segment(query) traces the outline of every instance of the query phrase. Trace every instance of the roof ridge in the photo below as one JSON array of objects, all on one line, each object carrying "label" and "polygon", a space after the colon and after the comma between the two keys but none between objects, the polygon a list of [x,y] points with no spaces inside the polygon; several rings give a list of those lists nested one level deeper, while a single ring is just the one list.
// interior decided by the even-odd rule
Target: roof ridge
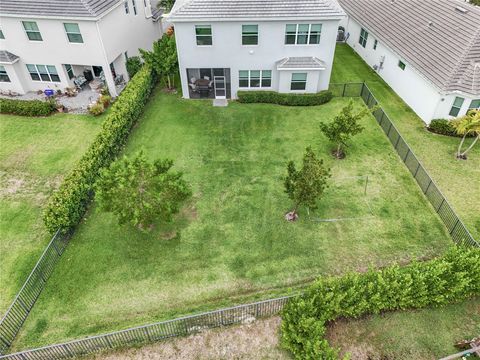
[{"label": "roof ridge", "polygon": [[[460,57],[459,60],[455,66],[449,78],[446,83],[447,84],[446,89],[455,83],[455,78],[457,78],[458,73],[460,69],[467,57],[473,49],[475,44],[480,38],[480,26],[479,26],[473,36],[469,44],[465,50]],[[465,73],[461,78],[462,81],[467,76],[467,72],[465,72]]]}]

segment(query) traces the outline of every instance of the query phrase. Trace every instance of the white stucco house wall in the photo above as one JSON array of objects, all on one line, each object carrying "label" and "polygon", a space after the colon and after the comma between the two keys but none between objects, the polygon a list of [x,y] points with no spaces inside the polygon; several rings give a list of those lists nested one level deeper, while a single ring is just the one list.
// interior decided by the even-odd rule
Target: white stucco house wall
[{"label": "white stucco house wall", "polygon": [[0,0],[0,89],[4,92],[12,91],[19,94],[46,89],[61,90],[74,86],[74,79],[80,75],[100,79],[105,82],[112,96],[117,96],[121,87],[114,84],[122,78],[128,81],[128,76],[125,65],[127,56],[139,55],[138,48],[151,49],[152,43],[161,36],[160,14],[157,9],[151,6],[150,0],[48,0],[40,2],[33,0]]},{"label": "white stucco house wall", "polygon": [[334,55],[338,23],[346,15],[335,0],[264,0],[260,1],[242,0],[177,0],[171,12],[164,16],[166,21],[174,24],[183,94],[183,98],[236,98],[238,90],[270,90],[286,93],[315,93],[328,88]]},{"label": "white stucco house wall", "polygon": [[350,0],[338,0],[348,16],[341,23],[348,37],[346,41],[390,86],[415,112],[426,124],[436,118],[452,118],[463,115],[471,108],[480,108],[480,8],[459,0],[370,0],[366,1]]}]

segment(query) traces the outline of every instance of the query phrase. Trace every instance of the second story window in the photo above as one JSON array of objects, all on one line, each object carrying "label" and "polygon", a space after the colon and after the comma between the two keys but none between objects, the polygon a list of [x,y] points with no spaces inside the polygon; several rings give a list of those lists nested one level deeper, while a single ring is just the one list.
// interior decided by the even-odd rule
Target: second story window
[{"label": "second story window", "polygon": [[196,38],[196,42],[198,46],[212,45],[213,41],[212,40],[212,30],[210,25],[197,25],[195,26]]},{"label": "second story window", "polygon": [[0,65],[0,82],[10,82],[9,76],[8,75],[4,66]]},{"label": "second story window", "polygon": [[125,13],[128,14],[129,14],[130,10],[129,12],[129,5],[128,0],[125,0],[124,3]]},{"label": "second story window", "polygon": [[83,39],[78,25],[77,23],[64,23],[64,27],[68,38],[70,43],[83,43]]},{"label": "second story window", "polygon": [[361,46],[365,48],[367,43],[368,37],[368,32],[364,29],[362,27],[359,40],[359,44],[361,44]]},{"label": "second story window", "polygon": [[23,26],[27,35],[28,39],[32,41],[43,41],[42,37],[36,22],[23,21]]},{"label": "second story window", "polygon": [[285,40],[285,44],[290,45],[296,45],[319,44],[320,42],[322,24],[286,24]]},{"label": "second story window", "polygon": [[132,5],[134,14],[137,15],[137,9],[135,0],[132,0]]},{"label": "second story window", "polygon": [[242,25],[242,45],[258,45],[258,25]]}]

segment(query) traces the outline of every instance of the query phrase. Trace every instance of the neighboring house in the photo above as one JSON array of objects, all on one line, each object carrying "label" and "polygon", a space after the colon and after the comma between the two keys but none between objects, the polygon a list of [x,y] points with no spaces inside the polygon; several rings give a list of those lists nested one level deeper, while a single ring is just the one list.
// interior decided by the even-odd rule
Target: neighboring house
[{"label": "neighboring house", "polygon": [[184,98],[236,98],[238,90],[272,90],[284,93],[314,93],[328,88],[334,54],[338,23],[345,15],[335,0],[178,0],[173,9],[165,18],[174,24],[179,60],[180,73]]},{"label": "neighboring house", "polygon": [[418,115],[426,124],[436,118],[451,118],[464,115],[470,108],[480,108],[480,7],[476,7],[462,1],[452,0],[338,0],[349,17],[340,24],[345,28],[348,37],[347,42],[393,89]]},{"label": "neighboring house", "polygon": [[151,7],[150,0],[47,0],[43,1],[31,0],[0,0],[0,90],[21,93],[48,89],[59,90],[75,86],[74,82],[96,79],[105,82],[112,96],[117,96],[122,78],[128,82],[128,76],[125,65],[127,56],[138,55],[138,48],[151,49],[152,43],[161,36],[161,28],[158,11]]}]

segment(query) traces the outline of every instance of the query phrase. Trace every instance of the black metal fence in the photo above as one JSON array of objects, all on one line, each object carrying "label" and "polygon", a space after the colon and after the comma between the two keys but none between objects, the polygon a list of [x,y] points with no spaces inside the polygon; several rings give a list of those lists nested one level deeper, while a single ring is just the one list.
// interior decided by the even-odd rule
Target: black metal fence
[{"label": "black metal fence", "polygon": [[0,354],[4,353],[10,346],[30,312],[43,289],[47,280],[52,273],[56,264],[67,246],[69,238],[69,234],[63,234],[58,230],[44,251],[30,274],[0,322]]},{"label": "black metal fence", "polygon": [[21,352],[8,355],[0,356],[1,360],[51,360],[71,358],[88,354],[99,351],[152,342],[172,337],[189,335],[207,329],[228,325],[246,323],[262,317],[266,317],[278,314],[293,295],[284,297],[238,306],[175,319],[96,336]]},{"label": "black metal fence", "polygon": [[[373,113],[378,123],[381,127],[404,163],[417,182],[423,192],[445,225],[454,242],[458,244],[463,244],[480,247],[480,245],[473,237],[453,209],[428,173],[390,119],[382,108],[378,107]],[[365,83],[351,83],[349,84],[331,84],[330,89],[336,96],[343,97],[361,97],[367,106],[370,108],[380,105],[368,87]]]}]

